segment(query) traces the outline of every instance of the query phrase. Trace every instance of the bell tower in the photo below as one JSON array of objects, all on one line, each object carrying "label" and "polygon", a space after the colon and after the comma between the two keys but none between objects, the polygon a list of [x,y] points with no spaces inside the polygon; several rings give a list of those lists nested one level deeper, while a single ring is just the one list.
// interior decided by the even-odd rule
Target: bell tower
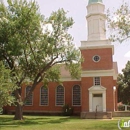
[{"label": "bell tower", "polygon": [[88,6],[87,7],[87,11],[88,13],[86,17],[87,21],[88,29],[88,41],[95,40],[105,40],[106,38],[106,32],[105,27],[106,15],[104,13],[105,6],[102,4],[102,0],[89,0]]},{"label": "bell tower", "polygon": [[113,90],[113,86],[116,86],[117,72],[117,67],[115,62],[113,62],[114,47],[111,43],[106,37],[106,30],[105,26],[106,20],[106,14],[104,13],[105,7],[105,6],[102,1],[103,0],[89,0],[87,7],[87,14],[86,18],[88,27],[88,32],[87,41],[81,41],[80,51],[84,59],[84,61],[82,64],[81,82],[82,90],[82,101],[81,116],[82,118],[86,118],[88,117],[83,117],[89,113],[95,114],[95,111],[105,112],[110,111],[114,111],[114,101]]},{"label": "bell tower", "polygon": [[87,16],[86,16],[88,31],[87,41],[81,41],[81,45],[80,49],[82,54],[84,58],[84,62],[82,65],[83,70],[88,70],[86,71],[95,70],[108,70],[112,69],[113,65],[113,57],[112,57],[114,53],[114,47],[108,39],[106,39],[106,29],[105,25],[106,21],[106,14],[104,13],[105,7],[105,6],[102,2],[102,0],[89,0],[87,7]]}]

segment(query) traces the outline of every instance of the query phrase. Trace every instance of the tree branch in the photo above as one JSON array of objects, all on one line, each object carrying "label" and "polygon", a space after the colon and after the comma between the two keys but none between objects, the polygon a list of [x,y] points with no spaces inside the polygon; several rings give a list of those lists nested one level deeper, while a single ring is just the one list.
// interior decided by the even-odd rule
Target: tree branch
[{"label": "tree branch", "polygon": [[[2,55],[3,57],[7,62],[11,70],[13,69],[13,62],[12,64],[13,61],[12,60],[8,58],[9,57],[3,54]],[[10,63],[10,61],[11,61],[11,62]]]},{"label": "tree branch", "polygon": [[37,61],[34,53],[31,45],[29,33],[26,31],[27,35],[27,42],[29,45],[32,53],[35,61],[39,68],[40,68],[38,62]]}]

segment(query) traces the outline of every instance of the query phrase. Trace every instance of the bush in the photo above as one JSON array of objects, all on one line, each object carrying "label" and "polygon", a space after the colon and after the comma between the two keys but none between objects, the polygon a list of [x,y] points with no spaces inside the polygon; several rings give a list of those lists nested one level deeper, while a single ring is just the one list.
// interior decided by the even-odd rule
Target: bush
[{"label": "bush", "polygon": [[119,105],[118,107],[118,111],[124,111],[125,109],[126,108],[122,105]]},{"label": "bush", "polygon": [[0,114],[3,114],[3,110],[0,106]]},{"label": "bush", "polygon": [[71,107],[67,104],[63,106],[63,115],[66,116],[71,116],[73,113],[73,108]]}]

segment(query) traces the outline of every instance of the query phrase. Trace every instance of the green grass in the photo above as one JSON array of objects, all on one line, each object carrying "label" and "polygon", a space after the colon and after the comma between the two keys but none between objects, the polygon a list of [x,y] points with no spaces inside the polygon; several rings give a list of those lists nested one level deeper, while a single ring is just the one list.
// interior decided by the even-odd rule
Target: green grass
[{"label": "green grass", "polygon": [[[19,121],[13,120],[13,116],[7,115],[0,115],[0,130],[118,130],[117,125],[117,123],[120,118],[115,118],[111,120],[92,119],[81,119],[78,117],[72,117],[54,116],[24,116],[24,120],[23,121]],[[126,118],[126,117],[122,119],[124,119],[129,120],[130,118]],[[124,128],[124,129],[128,130],[125,128]],[[128,129],[130,129],[129,127]]]}]

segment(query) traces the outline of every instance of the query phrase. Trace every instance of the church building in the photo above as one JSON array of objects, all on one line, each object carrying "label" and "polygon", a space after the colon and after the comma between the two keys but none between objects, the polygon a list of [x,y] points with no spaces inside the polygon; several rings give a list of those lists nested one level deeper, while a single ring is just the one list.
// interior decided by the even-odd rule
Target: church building
[{"label": "church building", "polygon": [[[117,111],[117,94],[116,83],[118,70],[117,69],[117,63],[113,61],[114,47],[106,37],[106,31],[105,27],[106,21],[106,14],[104,13],[105,7],[102,0],[89,0],[87,7],[87,16],[86,16],[88,31],[88,36],[86,41],[81,41],[81,45],[79,48],[84,59],[84,61],[81,66],[82,66],[82,70],[80,79],[72,79],[68,71],[64,70],[64,65],[61,69],[61,80],[63,81],[63,85],[59,85],[53,82],[49,83],[48,87],[44,88],[42,83],[36,88],[30,97],[27,101],[25,106],[23,112],[45,113],[50,114],[62,113],[62,109],[63,105],[68,104],[71,108],[72,106],[75,114],[80,114],[81,118],[95,118],[96,115],[98,119],[99,118],[111,118],[112,112]],[[24,86],[22,92],[23,90],[23,97],[25,97],[27,92],[29,91],[29,87]],[[6,107],[6,112],[14,112],[14,107]]]}]

